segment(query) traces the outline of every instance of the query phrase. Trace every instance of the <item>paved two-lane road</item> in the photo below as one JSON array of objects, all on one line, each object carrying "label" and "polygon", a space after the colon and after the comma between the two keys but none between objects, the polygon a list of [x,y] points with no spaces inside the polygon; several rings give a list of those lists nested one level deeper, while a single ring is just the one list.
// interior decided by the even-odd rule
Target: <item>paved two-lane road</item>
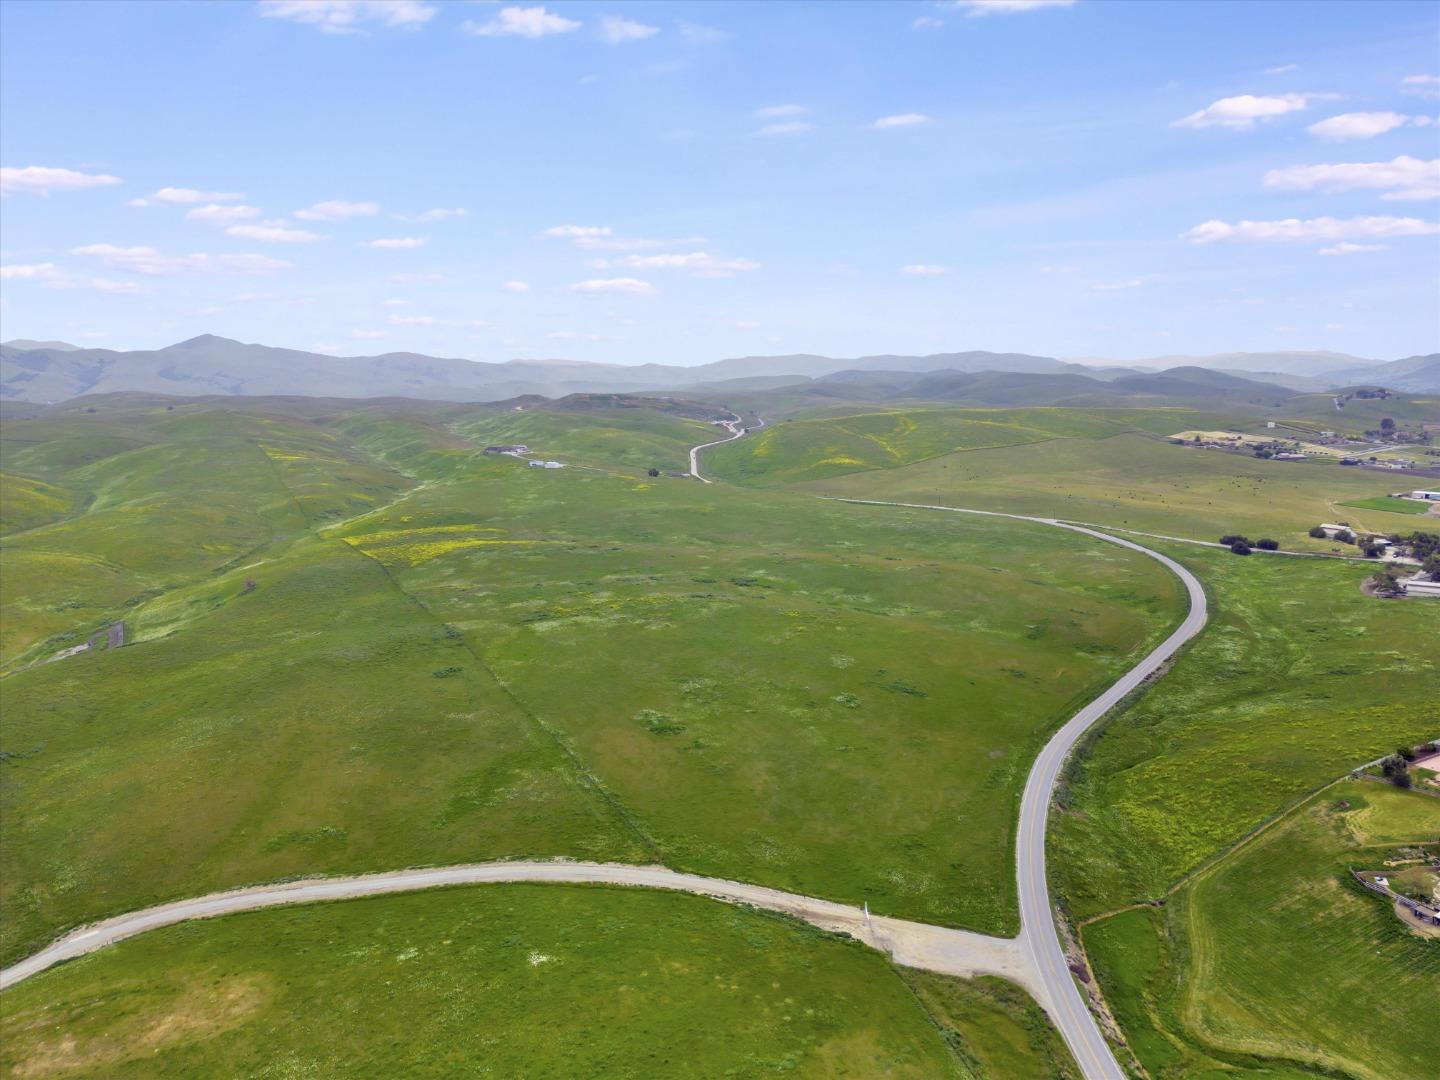
[{"label": "paved two-lane road", "polygon": [[[721,426],[725,427],[731,433],[727,438],[704,443],[691,448],[689,452],[690,464],[690,475],[708,484],[713,482],[702,475],[699,470],[699,451],[716,445],[720,445],[742,438],[750,429],[744,428],[742,419],[737,415],[735,420],[722,422]],[[765,421],[757,413],[755,430],[765,427]]]}]

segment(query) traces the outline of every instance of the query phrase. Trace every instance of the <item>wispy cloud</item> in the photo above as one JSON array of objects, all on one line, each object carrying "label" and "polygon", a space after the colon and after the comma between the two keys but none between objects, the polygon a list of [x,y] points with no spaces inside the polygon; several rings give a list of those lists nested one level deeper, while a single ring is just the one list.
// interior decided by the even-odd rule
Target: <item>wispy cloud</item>
[{"label": "wispy cloud", "polygon": [[944,24],[944,20],[927,15],[922,15],[913,19],[911,23],[911,28],[915,30],[932,30],[941,28]]},{"label": "wispy cloud", "polygon": [[409,250],[423,247],[427,242],[426,238],[416,237],[397,237],[393,238],[380,238],[362,242],[362,246],[383,250]]},{"label": "wispy cloud", "polygon": [[398,213],[393,216],[398,220],[410,223],[427,223],[469,216],[465,208],[433,208],[418,213],[410,214]]},{"label": "wispy cloud", "polygon": [[258,254],[234,254],[214,255],[206,253],[183,255],[167,255],[150,246],[119,247],[115,245],[100,243],[71,248],[71,254],[93,257],[114,268],[147,275],[171,275],[192,272],[211,272],[262,273],[289,268],[292,263]]},{"label": "wispy cloud", "polygon": [[341,34],[363,33],[365,24],[374,24],[385,28],[416,29],[431,19],[437,8],[418,0],[259,0],[259,12],[262,17],[287,20],[315,27],[324,33]]},{"label": "wispy cloud", "polygon": [[1201,109],[1173,122],[1171,126],[1190,128],[1222,127],[1239,130],[1248,130],[1284,115],[1306,109],[1313,100],[1333,99],[1334,95],[1324,94],[1289,93],[1280,95],[1241,95],[1220,99]]},{"label": "wispy cloud", "polygon": [[607,279],[591,279],[575,283],[570,286],[571,291],[584,294],[621,294],[641,296],[655,295],[658,291],[655,286],[648,282],[630,277]]},{"label": "wispy cloud", "polygon": [[970,18],[994,14],[1015,14],[1050,9],[1068,8],[1074,4],[1076,0],[944,0],[939,6],[965,11]]},{"label": "wispy cloud", "polygon": [[1196,244],[1206,244],[1223,241],[1273,241],[1314,240],[1335,241],[1353,239],[1440,235],[1440,224],[1411,217],[1370,216],[1345,219],[1329,217],[1260,221],[1244,220],[1234,223],[1213,220],[1202,223],[1182,234],[1181,238]]},{"label": "wispy cloud", "polygon": [[533,39],[571,32],[580,28],[583,23],[550,12],[542,6],[527,8],[516,6],[502,7],[488,22],[465,21],[461,27],[464,32],[479,37],[515,36]]},{"label": "wispy cloud", "polygon": [[1333,256],[1377,252],[1387,250],[1389,245],[1356,243],[1347,241],[1343,241],[1330,247],[1319,249],[1318,254],[1328,256]]},{"label": "wispy cloud", "polygon": [[775,119],[805,115],[810,111],[808,107],[800,104],[789,103],[762,107],[756,110],[754,116],[758,119]]},{"label": "wispy cloud", "polygon": [[601,17],[599,36],[606,44],[617,45],[643,40],[654,36],[660,33],[660,28],[613,15]]},{"label": "wispy cloud", "polygon": [[904,113],[881,117],[873,122],[872,127],[879,129],[885,129],[916,126],[927,124],[931,122],[931,118],[923,114],[915,113]]},{"label": "wispy cloud", "polygon": [[322,239],[320,235],[307,230],[295,228],[282,221],[269,221],[257,224],[238,224],[229,226],[225,230],[226,235],[239,238],[255,240],[268,243],[312,243]]},{"label": "wispy cloud", "polygon": [[614,232],[610,226],[592,226],[569,224],[550,227],[544,230],[541,235],[550,238],[578,239],[583,238],[608,237]]},{"label": "wispy cloud", "polygon": [[47,196],[53,191],[70,191],[117,184],[123,182],[117,177],[106,174],[87,173],[59,167],[29,166],[25,167],[0,167],[0,195],[29,194]]},{"label": "wispy cloud", "polygon": [[1329,141],[1346,141],[1371,138],[1409,124],[1422,127],[1431,125],[1432,121],[1428,116],[1411,116],[1388,111],[1344,113],[1310,125],[1307,129],[1314,136]]},{"label": "wispy cloud", "polygon": [[329,200],[316,203],[307,208],[295,211],[294,216],[306,221],[336,221],[377,215],[380,209],[377,203],[365,201],[359,202],[340,200]]},{"label": "wispy cloud", "polygon": [[948,274],[952,272],[951,268],[943,265],[915,263],[902,266],[900,272],[907,275],[918,276],[936,276]]},{"label": "wispy cloud", "polygon": [[761,136],[770,137],[804,133],[813,129],[810,123],[802,121],[787,121],[763,125],[756,133]]},{"label": "wispy cloud", "polygon": [[1379,190],[1383,200],[1414,201],[1440,198],[1440,159],[1425,161],[1402,155],[1388,162],[1348,163],[1304,165],[1272,170],[1263,175],[1266,188],[1285,190],[1315,190],[1330,191]]},{"label": "wispy cloud", "polygon": [[1440,97],[1440,75],[1428,74],[1417,74],[1404,77],[1401,81],[1401,88],[1404,93],[1430,97]]},{"label": "wispy cloud", "polygon": [[258,208],[246,205],[226,205],[219,203],[212,203],[194,208],[185,213],[185,219],[219,225],[226,225],[259,217],[261,212]]},{"label": "wispy cloud", "polygon": [[46,263],[0,265],[0,280],[41,280],[58,277],[61,272],[55,263],[45,262]]},{"label": "wispy cloud", "polygon": [[718,44],[731,40],[735,36],[731,31],[691,22],[682,21],[677,24],[677,31],[684,40],[693,44]]},{"label": "wispy cloud", "polygon": [[166,187],[158,190],[151,195],[130,200],[127,204],[134,207],[148,207],[160,205],[187,205],[203,203],[211,204],[215,203],[238,202],[244,198],[244,194],[232,192],[207,192],[188,188]]},{"label": "wispy cloud", "polygon": [[649,255],[629,255],[613,260],[597,260],[599,269],[611,265],[634,269],[673,269],[691,271],[698,276],[727,277],[739,272],[749,272],[760,268],[760,263],[751,259],[735,257],[721,258],[704,251],[685,253],[665,253]]},{"label": "wispy cloud", "polygon": [[1143,287],[1144,281],[1140,279],[1128,279],[1118,281],[1098,282],[1091,285],[1091,289],[1095,291],[1123,291]]},{"label": "wispy cloud", "polygon": [[514,294],[521,294],[528,293],[531,289],[529,284],[520,280],[512,280],[501,283],[500,288],[504,291]]}]

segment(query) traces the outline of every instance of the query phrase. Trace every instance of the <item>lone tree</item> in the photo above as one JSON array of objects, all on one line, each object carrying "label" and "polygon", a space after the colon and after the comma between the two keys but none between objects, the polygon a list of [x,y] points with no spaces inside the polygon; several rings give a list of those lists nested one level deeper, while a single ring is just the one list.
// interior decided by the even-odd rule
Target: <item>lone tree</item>
[{"label": "lone tree", "polygon": [[1276,540],[1268,538],[1263,538],[1256,542],[1255,546],[1262,550],[1271,551],[1275,551],[1279,549],[1279,545]]},{"label": "lone tree", "polygon": [[660,473],[659,469],[651,467],[648,471],[648,476],[653,477],[658,477]]},{"label": "lone tree", "polygon": [[1241,555],[1249,555],[1252,550],[1251,546],[1243,540],[1237,540],[1230,545],[1230,549],[1234,554]]},{"label": "lone tree", "polygon": [[1382,431],[1389,433],[1389,432],[1393,432],[1396,426],[1395,421],[1391,418],[1387,417],[1382,419],[1380,427]]},{"label": "lone tree", "polygon": [[1325,538],[1326,534],[1323,528],[1319,525],[1315,525],[1308,531],[1308,535],[1313,538],[1321,539]]},{"label": "lone tree", "polygon": [[1398,787],[1405,788],[1411,787],[1412,781],[1408,768],[1408,762],[1398,754],[1392,754],[1384,759],[1381,763],[1382,773],[1387,781]]}]

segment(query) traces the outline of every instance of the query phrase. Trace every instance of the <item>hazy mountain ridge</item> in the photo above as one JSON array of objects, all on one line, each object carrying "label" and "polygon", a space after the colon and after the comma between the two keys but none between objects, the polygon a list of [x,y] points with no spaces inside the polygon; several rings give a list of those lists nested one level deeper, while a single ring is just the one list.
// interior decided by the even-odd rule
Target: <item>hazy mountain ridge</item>
[{"label": "hazy mountain ridge", "polygon": [[[345,357],[239,342],[209,334],[156,350],[80,349],[63,342],[13,341],[0,346],[0,399],[45,403],[91,394],[134,392],[180,395],[289,395],[356,398],[399,397],[446,401],[496,401],[536,394],[555,399],[573,394],[630,393],[684,389],[735,390],[823,381],[825,396],[844,397],[840,382],[857,383],[852,393],[934,394],[936,400],[951,400],[967,390],[997,394],[1005,386],[1024,396],[1042,398],[1065,392],[1102,398],[1117,393],[1183,397],[1204,372],[1250,384],[1248,389],[1208,379],[1208,390],[1255,395],[1313,392],[1357,383],[1424,392],[1440,390],[1440,353],[1383,363],[1332,353],[1231,353],[1158,370],[1152,366],[1168,357],[1122,366],[1095,367],[1031,354],[970,351],[915,356],[883,354],[842,360],[813,354],[734,357],[692,367],[652,364],[630,366],[550,359],[521,359],[495,363],[403,352]],[[991,379],[983,385],[958,378],[982,373],[1024,375],[1050,380],[1047,388]],[[1328,368],[1326,374],[1292,372],[1306,359]],[[1241,364],[1273,365],[1273,381]],[[866,383],[864,373],[883,376]]]}]

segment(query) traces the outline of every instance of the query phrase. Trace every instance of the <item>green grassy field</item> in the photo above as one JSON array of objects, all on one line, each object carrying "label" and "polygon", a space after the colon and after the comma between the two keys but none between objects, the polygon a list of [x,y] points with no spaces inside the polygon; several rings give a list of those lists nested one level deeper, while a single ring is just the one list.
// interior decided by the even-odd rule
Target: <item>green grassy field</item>
[{"label": "green grassy field", "polygon": [[1374,783],[1348,781],[1329,788],[1187,885],[1163,909],[1132,910],[1086,927],[1085,942],[1108,997],[1141,1060],[1155,1078],[1237,1075],[1313,1075],[1312,1069],[1370,1080],[1421,1080],[1434,1074],[1433,990],[1440,977],[1440,942],[1413,935],[1395,916],[1389,903],[1352,883],[1348,869],[1380,863],[1398,844],[1440,838],[1440,800]]},{"label": "green grassy field", "polygon": [[[1177,583],[1147,559],[1041,527],[840,505],[801,496],[660,478],[618,466],[545,472],[481,453],[446,420],[369,408],[312,419],[228,408],[211,413],[144,409],[47,421],[53,443],[89,445],[87,456],[49,451],[40,427],[17,453],[92,500],[86,512],[6,540],[5,567],[50,567],[24,576],[11,608],[23,632],[4,683],[1,883],[6,958],[31,950],[66,925],[170,898],[277,877],[533,855],[650,861],[869,904],[876,910],[996,932],[1014,931],[1013,817],[1028,762],[1045,735],[1166,631],[1178,614]],[[123,617],[129,644],[39,665],[31,662]],[[108,430],[110,455],[96,457],[91,426]]]},{"label": "green grassy field", "polygon": [[542,885],[494,885],[257,912],[160,930],[43,974],[6,993],[0,1031],[0,1072],[13,1077],[289,1076],[330,1077],[440,1076],[673,1078],[782,1077],[1001,1080],[1073,1076],[1063,1051],[1019,992],[991,979],[972,984],[896,970],[878,952],[796,922],[695,897],[642,890]]},{"label": "green grassy field", "polygon": [[1128,709],[1106,721],[1069,773],[1063,811],[1051,827],[1052,882],[1077,917],[1083,918],[1162,895],[1167,887],[1308,791],[1402,744],[1417,743],[1440,730],[1440,656],[1423,646],[1440,632],[1440,604],[1377,601],[1360,593],[1367,567],[1336,561],[1231,556],[1228,552],[1157,542],[1154,546],[1186,564],[1207,585],[1211,623],[1158,683]]},{"label": "green grassy field", "polygon": [[872,470],[805,484],[803,490],[838,496],[954,505],[1062,518],[1211,541],[1227,533],[1276,538],[1286,549],[1327,551],[1335,545],[1307,537],[1310,526],[1341,516],[1358,528],[1380,531],[1394,530],[1397,520],[1392,514],[1338,509],[1338,502],[1383,495],[1395,482],[1393,477],[1322,463],[1265,461],[1242,455],[1178,446],[1146,434],[1128,433],[1099,438],[1066,438],[1037,443],[948,454],[899,468]]},{"label": "green grassy field", "polygon": [[533,411],[497,413],[471,412],[454,424],[454,430],[480,445],[524,443],[539,456],[580,463],[689,471],[688,448],[724,435],[705,421],[682,418],[647,409],[627,409],[561,413]]},{"label": "green grassy field", "polygon": [[1432,504],[1415,500],[1385,496],[1359,500],[1338,504],[1346,507],[1385,512],[1394,514],[1415,515],[1427,514],[1431,508]]}]

